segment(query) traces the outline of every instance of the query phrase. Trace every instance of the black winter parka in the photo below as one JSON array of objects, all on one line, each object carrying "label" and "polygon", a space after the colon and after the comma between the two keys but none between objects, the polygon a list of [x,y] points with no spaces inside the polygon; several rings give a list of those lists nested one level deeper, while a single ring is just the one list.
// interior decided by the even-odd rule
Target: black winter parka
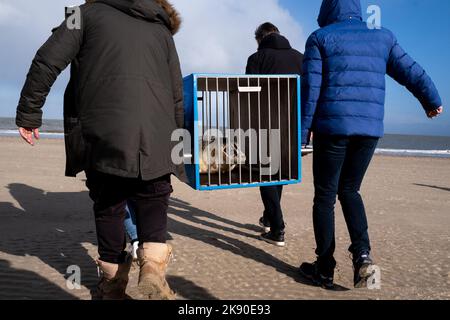
[{"label": "black winter parka", "polygon": [[184,178],[184,167],[174,165],[170,155],[175,144],[171,139],[172,131],[183,127],[184,118],[182,78],[179,61],[173,37],[181,21],[173,7],[161,4],[162,0],[98,0],[81,6],[81,28],[71,29],[65,20],[36,54],[26,80],[17,110],[16,124],[20,127],[39,128],[42,123],[42,109],[51,87],[60,73],[71,63],[71,78],[64,98],[64,119],[67,162],[66,176],[74,176],[84,170],[95,170],[108,174],[129,178],[153,179],[172,173]]}]

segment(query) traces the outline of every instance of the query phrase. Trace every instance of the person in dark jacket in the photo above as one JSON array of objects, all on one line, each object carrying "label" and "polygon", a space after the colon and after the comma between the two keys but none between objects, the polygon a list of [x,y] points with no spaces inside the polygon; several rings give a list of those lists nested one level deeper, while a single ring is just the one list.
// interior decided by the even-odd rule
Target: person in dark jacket
[{"label": "person in dark jacket", "polygon": [[328,288],[333,288],[333,278],[336,262],[333,256],[335,251],[334,210],[337,195],[341,203],[351,240],[350,251],[353,257],[355,288],[364,287],[373,270],[367,220],[363,201],[359,192],[365,174],[373,155],[379,139],[383,134],[383,128],[385,93],[385,75],[387,74],[411,91],[420,102],[430,118],[438,115],[443,112],[441,99],[435,86],[427,74],[400,46],[392,32],[386,29],[369,28],[367,23],[363,22],[360,0],[323,0],[318,20],[320,28],[307,39],[302,82],[302,143],[306,145],[310,130],[314,133],[314,152],[313,167],[315,191],[313,216],[318,258],[315,264],[304,263],[300,268],[300,273],[313,280],[315,284]]},{"label": "person in dark jacket", "polygon": [[171,142],[171,135],[173,131],[184,126],[184,115],[182,77],[176,47],[172,36],[178,31],[181,22],[177,11],[165,0],[96,0],[80,6],[80,28],[69,27],[68,19],[61,24],[36,54],[27,77],[18,106],[16,121],[22,136],[28,143],[33,144],[33,134],[37,139],[42,121],[42,108],[51,87],[60,73],[72,62],[71,77],[65,96],[64,114],[67,161],[66,175],[73,176],[84,170],[94,207],[100,259],[98,263],[103,275],[98,287],[99,298],[108,299],[124,299],[131,260],[124,250],[126,241],[124,226],[126,200],[133,200],[138,225],[140,278],[139,286],[149,298],[170,299],[174,297],[165,279],[165,271],[172,249],[166,243],[168,199],[172,191],[170,180],[171,173],[184,178],[183,166],[176,167],[171,159],[171,151],[176,142]]},{"label": "person in dark jacket", "polygon": [[[294,74],[301,75],[302,71],[303,55],[299,52],[291,47],[288,39],[281,35],[279,29],[271,23],[267,22],[258,27],[255,33],[255,37],[259,46],[258,51],[249,57],[246,70],[246,74],[258,74],[262,75],[279,74]],[[279,246],[285,246],[285,225],[281,208],[282,186],[275,186],[271,187],[261,187],[260,190],[262,200],[265,208],[263,216],[259,222],[260,226],[264,228],[264,232],[261,236],[261,239],[269,243]]]}]

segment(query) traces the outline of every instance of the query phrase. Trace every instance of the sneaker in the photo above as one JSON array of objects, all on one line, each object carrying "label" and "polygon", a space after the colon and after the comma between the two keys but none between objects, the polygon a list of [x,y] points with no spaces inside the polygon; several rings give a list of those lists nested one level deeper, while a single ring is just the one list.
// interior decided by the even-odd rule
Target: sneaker
[{"label": "sneaker", "polygon": [[275,234],[271,232],[266,232],[268,233],[263,233],[260,237],[260,239],[276,246],[280,247],[284,247],[285,245],[285,241],[284,232],[283,232],[276,234]]},{"label": "sneaker", "polygon": [[316,286],[321,287],[327,290],[333,290],[334,288],[334,283],[333,274],[332,276],[328,276],[322,275],[319,271],[317,262],[313,263],[304,263],[300,266],[299,271],[300,274],[304,277],[310,280]]},{"label": "sneaker", "polygon": [[271,231],[270,222],[263,217],[261,217],[259,221],[259,225],[264,229],[264,233],[267,233]]},{"label": "sneaker", "polygon": [[373,265],[373,261],[370,256],[370,252],[364,252],[357,256],[359,257],[353,260],[354,276],[354,288],[367,288],[367,280],[373,275],[375,271],[371,268]]}]

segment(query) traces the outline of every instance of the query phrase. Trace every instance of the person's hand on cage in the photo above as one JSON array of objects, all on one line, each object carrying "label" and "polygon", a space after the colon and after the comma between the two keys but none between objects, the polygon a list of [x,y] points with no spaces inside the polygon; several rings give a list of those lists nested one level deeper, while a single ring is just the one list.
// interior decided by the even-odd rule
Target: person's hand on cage
[{"label": "person's hand on cage", "polygon": [[302,145],[302,148],[306,148],[312,144],[313,136],[313,132],[310,130],[307,135],[306,138],[306,143]]},{"label": "person's hand on cage", "polygon": [[308,135],[307,142],[307,146],[312,145],[312,144],[314,133],[311,131],[310,130]]}]

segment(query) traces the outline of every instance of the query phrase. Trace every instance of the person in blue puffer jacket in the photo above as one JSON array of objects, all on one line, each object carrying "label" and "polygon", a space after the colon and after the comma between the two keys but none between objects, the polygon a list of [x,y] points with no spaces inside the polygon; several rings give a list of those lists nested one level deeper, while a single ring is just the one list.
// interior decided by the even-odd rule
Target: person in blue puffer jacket
[{"label": "person in blue puffer jacket", "polygon": [[302,145],[308,144],[311,132],[314,133],[314,151],[313,168],[315,192],[313,212],[313,218],[317,249],[317,261],[313,264],[305,263],[300,266],[300,273],[322,287],[329,289],[333,288],[333,279],[336,262],[334,258],[335,245],[334,210],[337,195],[341,203],[351,240],[350,252],[353,258],[355,288],[364,287],[373,270],[367,220],[363,201],[359,192],[364,176],[372,158],[379,139],[384,133],[385,74],[389,75],[399,83],[407,88],[419,100],[429,118],[436,117],[443,112],[442,103],[438,92],[434,84],[422,67],[418,64],[402,49],[393,33],[385,28],[371,28],[363,21],[360,0],[323,0],[318,20],[320,28],[309,37],[306,46],[302,80]]}]

